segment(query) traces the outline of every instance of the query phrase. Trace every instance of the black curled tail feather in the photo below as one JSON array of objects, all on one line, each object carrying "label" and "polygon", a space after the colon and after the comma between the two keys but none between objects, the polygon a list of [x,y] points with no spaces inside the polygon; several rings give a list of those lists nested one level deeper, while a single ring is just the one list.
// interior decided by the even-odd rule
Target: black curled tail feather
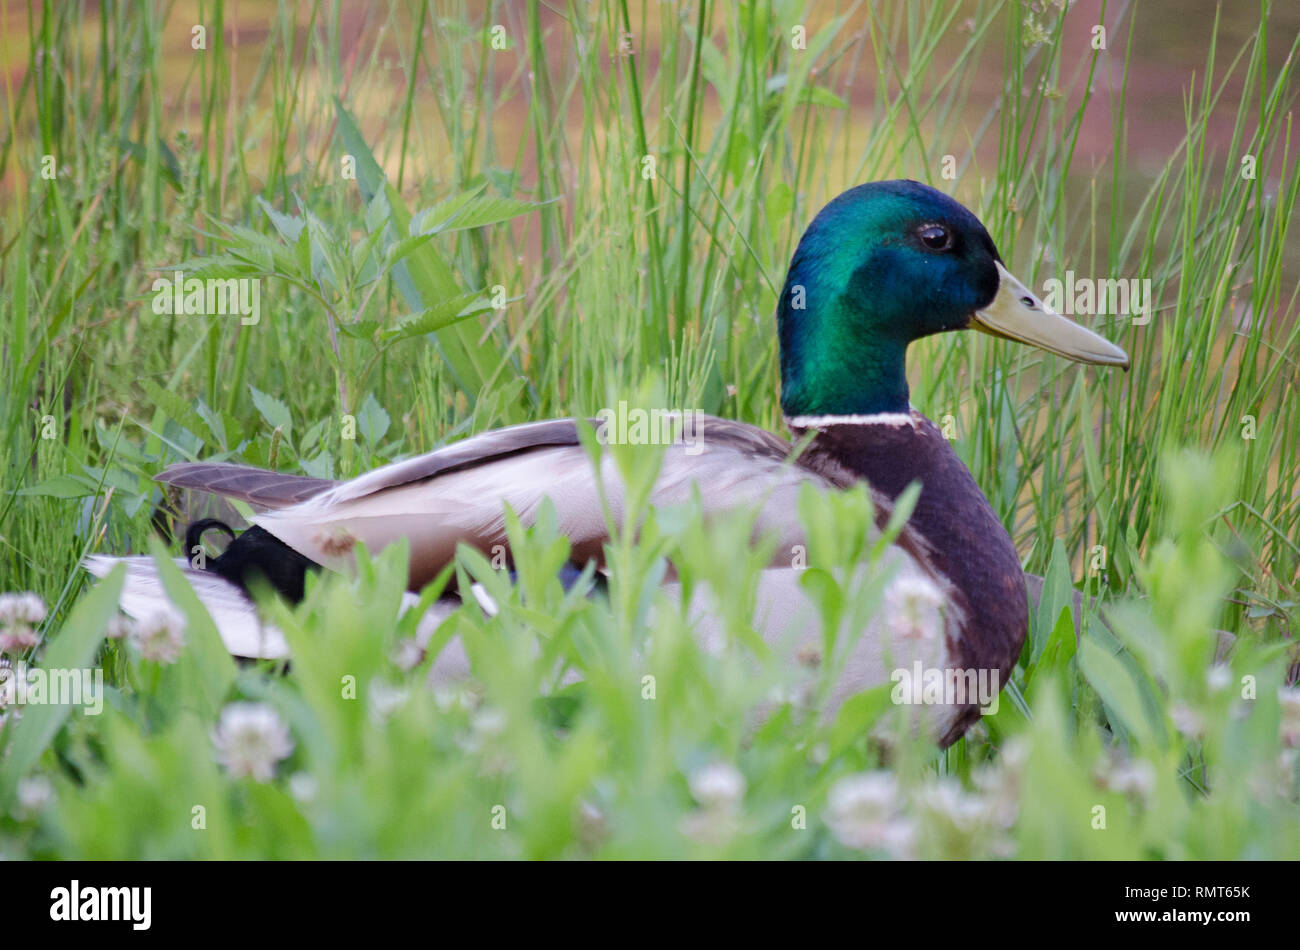
[{"label": "black curled tail feather", "polygon": [[186,555],[191,558],[206,531],[218,529],[233,539],[221,556],[205,560],[204,569],[215,573],[249,593],[253,577],[259,577],[286,599],[294,603],[300,602],[304,595],[306,571],[319,569],[320,565],[296,551],[256,524],[238,535],[226,524],[216,519],[203,519],[191,523],[186,529]]},{"label": "black curled tail feather", "polygon": [[203,535],[210,530],[218,530],[229,536],[231,542],[235,542],[237,535],[230,526],[215,518],[209,518],[194,521],[187,526],[185,537],[185,546],[184,553],[187,559],[191,559],[197,554],[200,547]]}]

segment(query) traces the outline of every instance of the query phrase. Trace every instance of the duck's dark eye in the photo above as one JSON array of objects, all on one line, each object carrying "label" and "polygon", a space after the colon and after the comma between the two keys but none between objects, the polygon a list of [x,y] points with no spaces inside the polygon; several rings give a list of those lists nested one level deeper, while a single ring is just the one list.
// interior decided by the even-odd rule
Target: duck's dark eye
[{"label": "duck's dark eye", "polygon": [[946,251],[952,247],[952,234],[948,228],[938,224],[928,224],[921,227],[917,233],[923,243],[928,249],[936,251]]}]

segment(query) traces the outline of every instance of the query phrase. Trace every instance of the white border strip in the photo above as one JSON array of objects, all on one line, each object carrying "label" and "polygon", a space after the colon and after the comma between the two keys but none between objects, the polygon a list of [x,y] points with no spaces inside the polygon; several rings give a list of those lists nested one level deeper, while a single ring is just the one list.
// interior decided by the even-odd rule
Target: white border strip
[{"label": "white border strip", "polygon": [[887,412],[872,414],[826,415],[804,415],[792,417],[786,417],[785,421],[788,427],[795,429],[824,428],[835,425],[889,425],[894,426],[909,425],[915,427],[917,419],[910,413]]}]

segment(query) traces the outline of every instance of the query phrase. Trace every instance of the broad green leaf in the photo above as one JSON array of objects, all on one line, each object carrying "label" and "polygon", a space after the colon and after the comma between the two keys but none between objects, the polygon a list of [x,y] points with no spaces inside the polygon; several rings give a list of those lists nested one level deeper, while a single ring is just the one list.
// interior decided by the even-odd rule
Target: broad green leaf
[{"label": "broad green leaf", "polygon": [[794,207],[794,192],[786,182],[778,182],[769,192],[765,200],[764,211],[770,223],[777,223],[787,217]]},{"label": "broad green leaf", "polygon": [[380,327],[376,320],[364,320],[351,323],[343,323],[339,325],[339,331],[347,336],[357,339],[373,341]]},{"label": "broad green leaf", "polygon": [[372,393],[368,393],[363,403],[356,414],[357,427],[369,445],[374,446],[382,439],[390,425],[390,416],[379,404]]},{"label": "broad green leaf", "polygon": [[844,702],[837,714],[829,733],[830,756],[837,756],[868,733],[892,705],[891,693],[893,688],[891,684],[882,684],[854,695]]},{"label": "broad green leaf", "polygon": [[93,484],[87,484],[85,480],[70,474],[64,474],[47,479],[35,485],[22,488],[16,493],[21,496],[49,497],[67,499],[78,498],[94,494],[96,489]]},{"label": "broad green leaf", "polygon": [[255,200],[268,216],[279,235],[289,244],[295,244],[299,239],[305,224],[303,219],[276,211],[263,197],[259,196]]},{"label": "broad green leaf", "polygon": [[[486,382],[505,358],[490,338],[480,342],[481,330],[475,322],[455,322],[434,333],[432,339],[472,408]],[[345,147],[356,159],[358,184],[367,207],[367,223],[372,229],[379,223],[374,220],[379,195],[383,194],[388,210],[386,228],[389,240],[394,242],[411,234],[411,216],[395,189],[389,184],[351,116],[336,98],[337,125]],[[417,247],[394,266],[392,273],[394,282],[411,310],[421,312],[462,293],[452,268],[431,242]]]},{"label": "broad green leaf", "polygon": [[203,420],[184,399],[169,389],[165,389],[149,378],[143,376],[140,380],[141,387],[158,408],[162,410],[168,417],[194,435],[217,446],[221,442]]},{"label": "broad green leaf", "polygon": [[797,100],[803,104],[843,109],[847,109],[848,105],[846,101],[826,88],[818,86],[807,86],[801,92]]},{"label": "broad green leaf", "polygon": [[434,234],[481,227],[502,222],[540,208],[552,202],[531,202],[512,198],[491,196],[477,198],[464,203],[445,219],[424,229],[422,234]]},{"label": "broad green leaf", "polygon": [[264,270],[261,266],[250,262],[247,256],[239,256],[229,253],[224,253],[196,259],[188,259],[162,271],[158,278],[172,284],[175,272],[180,270],[184,280],[193,279],[203,280],[237,278],[263,275]]},{"label": "broad green leaf", "polygon": [[1137,738],[1142,745],[1153,748],[1156,737],[1164,730],[1158,730],[1148,715],[1136,682],[1119,659],[1089,636],[1079,640],[1078,653],[1080,667],[1084,676],[1101,697],[1111,715],[1117,716],[1125,730]]},{"label": "broad green leaf", "polygon": [[464,207],[478,196],[488,184],[485,180],[462,192],[448,197],[430,207],[417,212],[412,217],[410,226],[412,235],[419,235],[436,231],[440,225],[456,215]]},{"label": "broad green leaf", "polygon": [[1060,673],[1059,682],[1070,684],[1074,681],[1064,675],[1071,660],[1076,656],[1078,640],[1071,608],[1067,605],[1062,607],[1050,634],[1041,637],[1042,645],[1037,660],[1031,663],[1026,674],[1025,695],[1032,706],[1039,700],[1037,685],[1054,675]]},{"label": "broad green leaf", "polygon": [[196,413],[203,421],[216,440],[217,444],[222,450],[226,449],[228,442],[225,421],[222,414],[213,410],[201,399],[196,399],[194,407]]},{"label": "broad green leaf", "polygon": [[255,405],[261,415],[273,429],[281,428],[286,436],[291,432],[292,420],[289,408],[282,402],[274,397],[259,390],[250,384],[249,388]]},{"label": "broad green leaf", "polygon": [[380,331],[379,336],[380,341],[391,342],[427,334],[443,328],[459,320],[491,309],[490,301],[478,294],[471,292],[440,303],[422,312],[408,317],[395,326]]},{"label": "broad green leaf", "polygon": [[[796,93],[796,101],[801,104],[825,106],[836,108],[847,108],[847,103],[837,95],[822,87],[806,85]],[[765,91],[770,95],[780,94],[788,87],[789,76],[785,74],[779,74],[768,79],[765,85]]]},{"label": "broad green leaf", "polygon": [[1071,578],[1069,557],[1060,538],[1055,538],[1043,584],[1037,610],[1034,616],[1033,633],[1034,637],[1030,662],[1031,667],[1036,663],[1044,648],[1049,634],[1063,607],[1072,607],[1074,590]]}]

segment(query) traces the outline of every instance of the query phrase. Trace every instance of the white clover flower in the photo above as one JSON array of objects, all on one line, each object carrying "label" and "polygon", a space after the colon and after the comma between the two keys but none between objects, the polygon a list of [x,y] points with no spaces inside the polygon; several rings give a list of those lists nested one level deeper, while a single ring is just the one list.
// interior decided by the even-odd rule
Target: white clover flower
[{"label": "white clover flower", "polygon": [[33,592],[26,592],[19,595],[18,617],[20,621],[34,626],[43,622],[47,615],[46,605],[42,598]]},{"label": "white clover flower", "polygon": [[46,606],[42,598],[33,592],[0,594],[0,626],[34,626],[40,624],[47,616]]},{"label": "white clover flower", "polygon": [[461,733],[456,740],[458,746],[467,753],[480,756],[480,774],[486,776],[506,774],[514,768],[514,760],[497,739],[505,732],[508,722],[506,713],[498,707],[484,706],[471,714],[468,731]]},{"label": "white clover flower", "polygon": [[1156,778],[1155,770],[1151,763],[1143,759],[1111,759],[1103,767],[1099,776],[1103,788],[1141,799],[1147,799],[1154,790]]},{"label": "white clover flower", "polygon": [[740,805],[746,792],[746,782],[742,773],[732,765],[724,762],[715,762],[693,771],[687,778],[691,794],[701,806],[682,818],[680,825],[683,834],[696,841],[713,846],[721,845],[741,831]]},{"label": "white clover flower", "polygon": [[880,846],[891,858],[901,860],[910,860],[915,858],[917,849],[917,829],[915,821],[910,818],[901,817],[885,826]]},{"label": "white clover flower", "polygon": [[1020,781],[1019,775],[1007,767],[987,765],[972,770],[971,776],[972,782],[980,793],[986,815],[993,824],[1002,828],[1013,828],[1019,813]]},{"label": "white clover flower", "polygon": [[1232,670],[1226,664],[1213,664],[1207,672],[1207,685],[1211,692],[1220,692],[1226,689],[1232,684],[1233,678]]},{"label": "white clover flower", "polygon": [[54,798],[54,788],[48,777],[39,773],[25,778],[19,781],[16,788],[16,810],[19,816],[25,818],[34,816],[44,810]]},{"label": "white clover flower", "polygon": [[1019,775],[1024,769],[1028,761],[1032,748],[1028,739],[1021,735],[1017,735],[1010,738],[1001,745],[999,759],[1006,769]]},{"label": "white clover flower", "polygon": [[944,600],[942,592],[932,581],[920,576],[905,576],[894,579],[885,593],[885,608],[889,628],[905,639],[916,640],[933,640],[943,633],[943,612]]},{"label": "white clover flower", "polygon": [[1002,743],[996,760],[973,769],[971,773],[972,782],[982,797],[988,817],[996,825],[1005,829],[1012,828],[1018,816],[1023,775],[1030,751],[1030,743],[1022,736],[1014,736]]},{"label": "white clover flower", "polygon": [[121,640],[131,636],[136,627],[135,622],[129,617],[124,614],[116,614],[108,623],[105,634],[108,639]]},{"label": "white clover flower", "polygon": [[1205,734],[1206,728],[1205,720],[1201,713],[1185,703],[1179,702],[1174,704],[1170,711],[1171,718],[1177,731],[1186,737],[1193,740],[1200,739]]},{"label": "white clover flower", "polygon": [[0,653],[22,654],[38,644],[39,638],[32,626],[21,624],[0,628]]},{"label": "white clover flower", "polygon": [[186,623],[184,617],[173,608],[161,608],[134,625],[129,634],[131,641],[143,658],[163,664],[174,664],[184,646]]},{"label": "white clover flower", "polygon": [[0,653],[21,654],[39,644],[39,637],[35,629],[47,616],[46,605],[40,596],[32,592],[0,594]]},{"label": "white clover flower", "polygon": [[728,810],[737,806],[743,798],[746,790],[746,782],[742,773],[730,763],[716,762],[694,771],[688,778],[689,787],[692,795],[702,807],[713,810]]},{"label": "white clover flower", "polygon": [[1279,726],[1279,733],[1282,743],[1289,747],[1300,747],[1300,688],[1280,688],[1278,695],[1281,711]]},{"label": "white clover flower", "polygon": [[478,707],[480,700],[478,694],[472,686],[467,684],[453,685],[445,685],[439,684],[434,686],[433,693],[434,702],[439,712],[446,714],[470,712]]},{"label": "white clover flower", "polygon": [[965,835],[973,834],[984,826],[989,816],[989,810],[985,801],[965,791],[957,781],[942,780],[922,787],[915,796],[918,804],[931,820],[946,826],[945,830]]},{"label": "white clover flower", "polygon": [[859,849],[882,848],[895,856],[903,856],[910,851],[913,832],[911,824],[902,817],[898,783],[893,773],[879,770],[852,775],[839,779],[830,789],[827,802],[826,822],[837,839],[846,846]]},{"label": "white clover flower", "polygon": [[989,794],[989,774],[977,777],[977,785],[985,785],[986,794],[971,794],[955,779],[942,778],[919,789],[914,797],[922,819],[918,829],[924,857],[971,858],[992,855],[1002,857],[1014,856],[1016,848],[1015,840],[1007,833],[1014,825],[1018,810],[1018,793],[1005,769],[998,769],[1002,774]]},{"label": "white clover flower", "polygon": [[211,735],[219,761],[233,777],[251,777],[262,782],[270,781],[273,776],[276,764],[289,756],[293,749],[293,744],[288,728],[275,710],[263,703],[235,702],[223,708],[218,725]]}]

